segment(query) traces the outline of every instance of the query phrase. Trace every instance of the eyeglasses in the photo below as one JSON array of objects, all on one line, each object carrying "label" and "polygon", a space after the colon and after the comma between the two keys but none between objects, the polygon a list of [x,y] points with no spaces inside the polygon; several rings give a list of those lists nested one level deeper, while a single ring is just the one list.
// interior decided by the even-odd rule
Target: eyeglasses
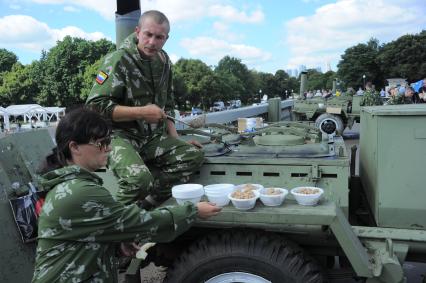
[{"label": "eyeglasses", "polygon": [[100,139],[94,142],[89,142],[86,144],[92,145],[98,147],[99,150],[106,150],[111,143],[111,136],[107,136],[105,137]]}]

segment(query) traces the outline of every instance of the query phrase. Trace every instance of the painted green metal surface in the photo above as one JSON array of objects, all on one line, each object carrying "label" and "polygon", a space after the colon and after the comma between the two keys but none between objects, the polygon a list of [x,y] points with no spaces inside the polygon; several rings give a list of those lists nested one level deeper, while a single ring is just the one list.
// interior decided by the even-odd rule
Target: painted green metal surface
[{"label": "painted green metal surface", "polygon": [[272,98],[268,100],[268,121],[271,122],[277,122],[281,121],[281,99],[279,98]]},{"label": "painted green metal surface", "polygon": [[21,186],[31,181],[35,182],[34,176],[40,160],[50,151],[53,146],[53,142],[47,130],[35,130],[33,131],[18,133],[0,138],[0,221],[1,225],[0,234],[0,282],[30,282],[33,274],[33,268],[35,256],[35,243],[24,244],[21,239],[16,225],[14,221],[9,202],[9,198],[14,198],[14,192],[12,188],[12,183],[19,182]]},{"label": "painted green metal surface", "polygon": [[313,121],[320,115],[324,113],[330,113],[341,117],[343,121],[345,126],[352,127],[354,121],[359,121],[361,107],[360,106],[360,102],[363,96],[354,96],[343,94],[338,97],[331,97],[326,99],[321,97],[314,97],[310,99],[299,99],[294,101],[294,106],[293,111],[297,116],[299,120],[308,120]]},{"label": "painted green metal surface", "polygon": [[361,114],[360,167],[360,177],[365,190],[378,227],[385,227],[419,229],[426,229],[426,218],[418,215],[425,215],[426,209],[424,202],[426,198],[426,191],[424,187],[424,168],[426,153],[426,105],[399,105],[395,106],[365,107]]},{"label": "painted green metal surface", "polygon": [[[230,151],[221,155],[207,157],[199,172],[191,177],[191,182],[200,183],[205,185],[219,183],[241,184],[246,183],[257,183],[267,186],[281,187],[290,189],[300,186],[318,186],[324,189],[326,198],[335,202],[347,215],[348,207],[349,167],[350,163],[342,137],[336,137],[331,141],[326,141],[290,146],[268,146],[240,145],[232,147]],[[265,135],[258,138],[265,138],[269,136]]]}]

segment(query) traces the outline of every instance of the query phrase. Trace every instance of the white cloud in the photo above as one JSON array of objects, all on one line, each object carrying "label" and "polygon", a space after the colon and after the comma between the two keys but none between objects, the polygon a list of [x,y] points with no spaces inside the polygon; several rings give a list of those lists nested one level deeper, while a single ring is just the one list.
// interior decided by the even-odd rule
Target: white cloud
[{"label": "white cloud", "polygon": [[211,0],[188,1],[186,0],[175,0],[171,1],[167,0],[159,0],[155,1],[149,0],[141,0],[140,5],[142,12],[148,10],[154,9],[162,11],[168,18],[172,23],[184,21],[194,21],[203,17],[207,14],[207,8],[210,4]]},{"label": "white cloud", "polygon": [[315,15],[304,17],[298,17],[286,23],[287,34],[286,45],[290,47],[291,57],[287,67],[295,67],[302,64],[311,67],[320,66],[328,61],[337,64],[345,49],[362,42],[367,42],[371,37],[375,37],[382,43],[387,42],[407,33],[418,33],[425,27],[426,21],[424,17],[426,7],[418,1],[382,0],[373,1],[365,0],[338,0],[336,3],[325,5],[316,10]]},{"label": "white cloud", "polygon": [[251,23],[258,23],[264,21],[264,16],[263,12],[259,9],[256,10],[249,15],[244,11],[239,11],[232,6],[226,5],[213,5],[209,7],[209,15],[219,17],[225,20],[230,22]]},{"label": "white cloud", "polygon": [[73,6],[64,6],[64,11],[69,12],[79,12],[79,10]]},{"label": "white cloud", "polygon": [[91,10],[98,12],[101,16],[108,19],[113,21],[116,9],[116,0],[105,0],[101,1],[91,0],[30,0],[33,2],[40,4],[47,4],[66,5],[70,5],[82,7]]},{"label": "white cloud", "polygon": [[170,60],[171,60],[173,64],[177,62],[180,58],[181,57],[175,54],[169,54]]},{"label": "white cloud", "polygon": [[227,55],[234,57],[240,58],[245,64],[250,64],[261,61],[266,61],[271,58],[271,54],[260,49],[255,47],[242,44],[233,44],[226,41],[209,37],[198,37],[196,38],[188,38],[184,39],[180,42],[181,46],[188,50],[189,53],[193,56],[202,57],[206,57],[217,62],[222,58]]},{"label": "white cloud", "polygon": [[229,24],[222,22],[217,21],[213,23],[212,27],[215,32],[216,36],[222,39],[229,41],[241,41],[244,37],[244,35],[242,34],[238,34],[231,31],[230,30]]},{"label": "white cloud", "polygon": [[234,6],[217,4],[220,1],[208,0],[189,1],[187,0],[155,0],[157,1],[149,0],[141,0],[140,4],[142,11],[153,9],[159,10],[166,14],[171,22],[177,22],[188,21],[195,22],[195,20],[207,17],[215,17],[220,18],[229,22],[252,23],[258,23],[264,20],[264,15],[260,8],[248,14],[246,11],[240,11]]},{"label": "white cloud", "polygon": [[59,29],[52,29],[45,23],[39,21],[32,17],[24,15],[11,15],[0,18],[0,34],[3,34],[0,38],[0,46],[6,48],[21,48],[30,51],[39,52],[43,49],[47,50],[56,44],[56,41],[61,40],[66,36],[69,35],[73,37],[78,37],[90,40],[98,40],[102,38],[108,38],[100,32],[87,33],[79,28],[73,26],[69,26]]}]

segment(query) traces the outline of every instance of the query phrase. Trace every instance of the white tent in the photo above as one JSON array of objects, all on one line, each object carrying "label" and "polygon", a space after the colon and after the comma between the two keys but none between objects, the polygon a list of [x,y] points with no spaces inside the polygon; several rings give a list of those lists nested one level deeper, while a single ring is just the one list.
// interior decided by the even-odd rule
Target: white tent
[{"label": "white tent", "polygon": [[65,115],[65,108],[61,107],[43,107],[37,104],[24,104],[22,105],[12,105],[5,108],[0,107],[0,116],[3,116],[4,128],[8,130],[10,129],[10,123],[9,118],[12,116],[16,117],[17,116],[23,116],[25,122],[30,121],[34,116],[37,120],[42,121],[50,121],[54,115],[58,121],[61,113]]}]

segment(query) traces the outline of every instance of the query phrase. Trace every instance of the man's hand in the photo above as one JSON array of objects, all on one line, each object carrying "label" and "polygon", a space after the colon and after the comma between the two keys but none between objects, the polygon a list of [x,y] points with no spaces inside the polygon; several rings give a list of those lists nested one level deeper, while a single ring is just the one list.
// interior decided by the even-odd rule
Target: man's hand
[{"label": "man's hand", "polygon": [[120,253],[122,256],[131,257],[135,257],[136,253],[139,251],[140,247],[139,245],[134,242],[123,242],[121,243],[120,244]]},{"label": "man's hand", "polygon": [[220,212],[222,208],[215,205],[215,204],[208,202],[199,202],[198,204],[197,202],[198,213],[198,217],[205,219],[216,215]]},{"label": "man's hand", "polygon": [[117,105],[114,109],[112,115],[113,121],[120,122],[126,121],[143,120],[150,124],[154,124],[158,123],[162,120],[166,119],[166,115],[163,109],[154,104],[150,104],[145,106],[125,106]]},{"label": "man's hand", "polygon": [[187,143],[195,146],[198,148],[203,148],[202,144],[196,140],[189,140],[191,141],[187,141]]},{"label": "man's hand", "polygon": [[154,104],[149,104],[151,105],[147,105],[140,108],[141,110],[141,115],[142,119],[151,124],[152,123],[159,123],[161,120],[166,119],[166,115],[163,109]]}]

